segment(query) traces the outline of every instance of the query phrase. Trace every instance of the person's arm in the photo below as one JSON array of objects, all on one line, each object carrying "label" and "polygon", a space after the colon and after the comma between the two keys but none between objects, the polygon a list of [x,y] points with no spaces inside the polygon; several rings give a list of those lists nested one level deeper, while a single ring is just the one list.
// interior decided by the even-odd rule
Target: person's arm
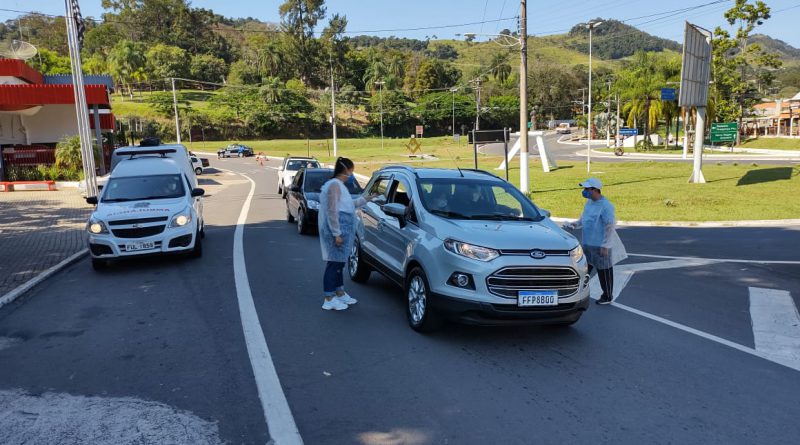
[{"label": "person's arm", "polygon": [[337,184],[331,184],[327,190],[327,208],[323,210],[326,212],[327,222],[329,228],[333,236],[337,237],[341,236],[341,232],[339,222],[338,207],[341,191]]},{"label": "person's arm", "polygon": [[357,209],[358,208],[365,206],[370,200],[367,199],[362,196],[353,199],[354,205]]},{"label": "person's arm", "polygon": [[607,202],[603,209],[603,211],[601,214],[601,221],[603,225],[604,231],[603,242],[601,247],[605,249],[610,249],[612,242],[612,236],[614,232],[616,224],[615,211],[613,205]]},{"label": "person's arm", "polygon": [[563,224],[563,228],[573,230],[582,229],[583,226],[582,221],[584,212],[585,213],[586,209],[584,206],[584,210],[580,217],[576,220],[568,223]]}]

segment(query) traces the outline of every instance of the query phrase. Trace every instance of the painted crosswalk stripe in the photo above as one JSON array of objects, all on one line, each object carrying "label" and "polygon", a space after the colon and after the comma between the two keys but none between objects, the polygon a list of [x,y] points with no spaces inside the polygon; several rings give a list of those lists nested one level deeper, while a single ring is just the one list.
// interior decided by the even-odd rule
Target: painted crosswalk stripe
[{"label": "painted crosswalk stripe", "polygon": [[800,365],[800,315],[789,291],[761,288],[749,287],[750,310],[755,346],[756,350],[777,360],[794,362]]}]

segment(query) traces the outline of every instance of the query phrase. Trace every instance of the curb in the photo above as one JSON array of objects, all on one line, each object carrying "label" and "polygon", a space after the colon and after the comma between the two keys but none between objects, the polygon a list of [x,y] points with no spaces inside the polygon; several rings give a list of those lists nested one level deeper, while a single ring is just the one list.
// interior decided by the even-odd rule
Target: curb
[{"label": "curb", "polygon": [[49,268],[11,291],[0,297],[0,308],[14,301],[37,285],[56,273],[82,258],[84,255],[88,254],[88,249],[85,248],[80,251],[63,260],[57,264]]}]

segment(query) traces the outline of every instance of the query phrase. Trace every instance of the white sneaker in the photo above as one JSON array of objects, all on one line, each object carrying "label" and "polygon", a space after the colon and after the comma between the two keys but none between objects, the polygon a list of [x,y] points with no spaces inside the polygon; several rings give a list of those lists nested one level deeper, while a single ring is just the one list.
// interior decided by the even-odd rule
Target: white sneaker
[{"label": "white sneaker", "polygon": [[321,309],[328,310],[334,310],[339,311],[348,309],[348,305],[343,302],[337,297],[330,300],[325,299]]},{"label": "white sneaker", "polygon": [[344,294],[335,298],[336,299],[347,305],[353,305],[357,303],[358,301],[345,292]]}]

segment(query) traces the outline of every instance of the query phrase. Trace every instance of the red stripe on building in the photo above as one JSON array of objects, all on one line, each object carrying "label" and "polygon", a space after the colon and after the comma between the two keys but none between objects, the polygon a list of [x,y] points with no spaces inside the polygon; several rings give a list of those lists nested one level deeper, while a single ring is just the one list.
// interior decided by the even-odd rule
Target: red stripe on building
[{"label": "red stripe on building", "polygon": [[[72,85],[0,85],[0,110],[13,111],[28,107],[53,104],[74,104],[74,93]],[[105,85],[87,85],[85,88],[87,105],[110,105],[109,99]]]},{"label": "red stripe on building", "polygon": [[22,60],[10,59],[0,59],[0,76],[10,76],[19,78],[33,84],[44,84],[44,76],[26,64]]}]

